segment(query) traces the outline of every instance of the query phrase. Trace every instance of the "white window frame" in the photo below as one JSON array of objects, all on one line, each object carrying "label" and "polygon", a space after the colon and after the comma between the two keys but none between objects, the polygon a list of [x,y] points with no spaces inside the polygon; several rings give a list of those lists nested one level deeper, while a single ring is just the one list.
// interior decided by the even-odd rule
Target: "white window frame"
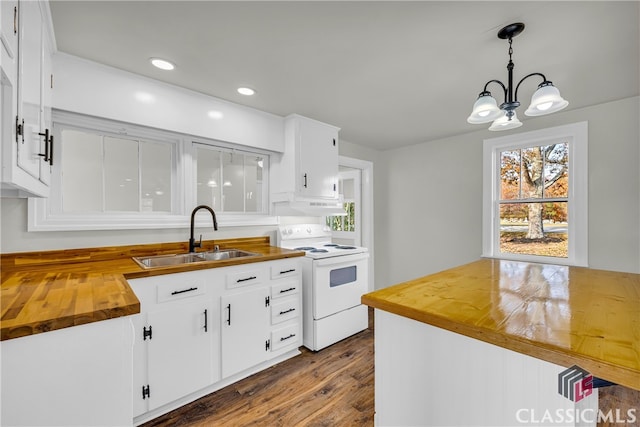
[{"label": "white window frame", "polygon": [[[578,266],[588,266],[588,126],[587,121],[484,140],[483,149],[483,257]],[[505,253],[500,252],[500,224],[499,211],[500,183],[499,157],[501,151],[547,145],[559,142],[567,142],[569,151],[568,204],[568,254],[567,258]]]},{"label": "white window frame", "polygon": [[[189,228],[191,211],[196,205],[196,195],[194,190],[195,176],[192,159],[194,142],[230,148],[263,155],[269,160],[271,154],[266,151],[222,142],[197,138],[182,134],[73,113],[53,110],[53,124],[61,124],[67,127],[129,136],[175,144],[175,159],[172,168],[173,180],[175,184],[171,213],[138,212],[124,213],[120,212],[84,213],[64,213],[54,210],[61,204],[55,200],[61,198],[61,170],[57,167],[60,163],[60,149],[54,151],[54,164],[49,198],[30,198],[28,202],[28,212],[27,231],[58,231],[103,230]],[[277,225],[278,218],[269,214],[243,213],[226,214],[222,212],[216,215],[219,227],[242,226]],[[196,218],[196,227],[209,227],[211,223],[201,216]],[[266,202],[269,208],[269,185],[267,181]]]}]

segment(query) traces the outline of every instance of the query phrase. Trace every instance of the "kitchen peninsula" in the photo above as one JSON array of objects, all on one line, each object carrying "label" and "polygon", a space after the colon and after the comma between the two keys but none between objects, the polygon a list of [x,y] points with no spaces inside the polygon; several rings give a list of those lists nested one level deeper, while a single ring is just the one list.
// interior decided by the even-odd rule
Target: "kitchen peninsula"
[{"label": "kitchen peninsula", "polygon": [[378,425],[539,425],[547,410],[554,425],[592,425],[597,411],[597,391],[575,403],[558,393],[558,376],[563,370],[576,365],[596,377],[640,391],[640,275],[584,268],[491,259],[481,260],[363,295],[362,301],[375,309],[376,414]]}]

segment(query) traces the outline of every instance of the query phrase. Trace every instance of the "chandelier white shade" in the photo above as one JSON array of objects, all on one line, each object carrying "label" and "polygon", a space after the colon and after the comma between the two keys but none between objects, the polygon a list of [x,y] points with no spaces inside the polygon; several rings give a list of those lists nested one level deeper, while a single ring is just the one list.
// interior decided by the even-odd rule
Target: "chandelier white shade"
[{"label": "chandelier white shade", "polygon": [[[535,76],[541,77],[543,81],[538,86],[532,97],[530,105],[524,113],[528,116],[539,116],[560,111],[568,105],[568,101],[562,98],[558,89],[541,73],[532,73],[527,75],[518,82],[514,91],[513,70],[515,65],[512,60],[512,39],[523,31],[525,26],[523,23],[515,23],[502,28],[498,33],[498,38],[509,40],[509,61],[507,65],[508,75],[508,84],[506,85],[499,80],[494,79],[487,82],[475,102],[471,113],[467,119],[467,123],[478,124],[493,122],[488,130],[495,131],[513,129],[523,125],[518,119],[515,111],[520,105],[518,98],[518,89],[523,82],[530,77]],[[504,102],[498,106],[497,101],[487,89],[490,83],[495,83],[502,88],[504,95]]]},{"label": "chandelier white shade", "polygon": [[474,104],[472,112],[467,121],[472,124],[479,124],[491,122],[504,114],[504,112],[498,108],[496,100],[491,96],[490,92],[482,92]]},{"label": "chandelier white shade", "polygon": [[568,102],[561,97],[558,89],[549,82],[546,82],[549,84],[543,85],[541,84],[532,97],[530,107],[525,111],[525,115],[530,116],[537,116],[554,113],[561,110],[567,106]]},{"label": "chandelier white shade", "polygon": [[500,131],[512,129],[522,126],[522,122],[520,122],[514,110],[512,117],[510,117],[505,113],[503,113],[503,116],[495,120],[489,128],[490,131]]}]

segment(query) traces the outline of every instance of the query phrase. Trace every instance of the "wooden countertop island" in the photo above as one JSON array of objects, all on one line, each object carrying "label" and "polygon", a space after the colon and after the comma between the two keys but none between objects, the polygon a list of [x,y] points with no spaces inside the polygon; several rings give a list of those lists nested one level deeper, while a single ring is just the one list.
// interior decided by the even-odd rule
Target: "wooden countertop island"
[{"label": "wooden countertop island", "polygon": [[[403,346],[392,334],[402,334],[398,327],[414,328],[408,319],[419,322],[415,333],[425,333],[424,338],[447,331],[463,335],[464,344],[440,343],[437,347],[461,345],[468,353],[465,359],[458,350],[443,354],[460,362],[451,369],[457,369],[461,361],[490,371],[493,360],[486,363],[482,356],[484,347],[492,360],[498,354],[486,343],[556,365],[556,369],[577,365],[596,377],[640,391],[640,275],[585,268],[490,259],[481,260],[376,291],[363,296],[361,302],[376,309],[376,405],[380,404],[378,393],[378,346]],[[396,327],[387,342],[379,338],[379,314]],[[393,355],[381,364],[411,364],[413,360]],[[438,339],[433,338],[433,347],[424,346],[423,350],[430,353]],[[409,420],[429,426],[425,418]],[[392,417],[385,420],[398,424],[401,420]],[[445,361],[434,359],[443,370]],[[429,379],[438,374],[430,372],[425,374]],[[380,334],[386,333],[383,323]]]},{"label": "wooden countertop island", "polygon": [[[2,254],[2,260],[0,340],[6,340],[88,323],[140,313],[140,303],[126,281],[129,279],[272,260],[305,255],[300,251],[293,251],[271,246],[268,237],[251,238],[229,239],[215,241],[223,250],[227,248],[237,248],[260,254],[259,256],[145,269],[132,260],[132,256],[147,256],[188,252],[187,244],[183,242],[141,245],[9,254]],[[213,241],[204,241],[202,251],[213,250]]]}]

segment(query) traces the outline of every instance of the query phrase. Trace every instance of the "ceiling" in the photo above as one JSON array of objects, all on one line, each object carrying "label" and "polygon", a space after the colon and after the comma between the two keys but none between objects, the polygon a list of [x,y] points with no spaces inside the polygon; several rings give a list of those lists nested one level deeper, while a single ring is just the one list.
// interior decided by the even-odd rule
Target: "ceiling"
[{"label": "ceiling", "polygon": [[[485,128],[489,125],[470,125],[465,121],[477,96],[489,79],[507,81],[508,43],[495,37],[500,28],[514,22],[525,22],[526,30],[513,41],[516,81],[529,73],[540,72],[553,82],[569,102],[568,110],[639,95],[639,2],[553,1],[524,2],[438,1],[317,1],[250,2],[244,1],[54,1],[50,2],[58,50],[282,116],[296,113],[341,127],[341,139],[381,150],[419,143]],[[523,113],[539,80],[533,77],[521,86],[519,117],[525,125],[529,119]],[[175,71],[160,71],[149,64],[150,57],[162,57],[176,63]],[[248,85],[258,91],[253,97],[239,95],[235,88]],[[500,88],[489,86],[499,103],[503,101]]]}]

